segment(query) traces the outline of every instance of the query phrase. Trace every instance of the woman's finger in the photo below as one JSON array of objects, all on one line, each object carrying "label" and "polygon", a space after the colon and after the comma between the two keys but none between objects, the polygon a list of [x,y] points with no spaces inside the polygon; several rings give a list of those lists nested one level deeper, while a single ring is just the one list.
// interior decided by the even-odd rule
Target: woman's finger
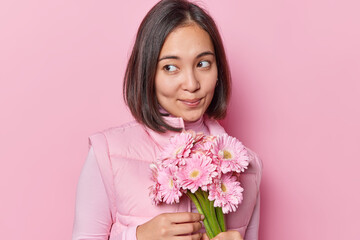
[{"label": "woman's finger", "polygon": [[[201,240],[202,233],[197,233],[190,235],[191,238],[190,239],[193,240]],[[175,236],[172,238],[170,239],[179,240],[189,240],[189,234],[188,236]]]},{"label": "woman's finger", "polygon": [[213,240],[243,240],[242,236],[241,235],[238,231],[233,230],[229,230],[229,231],[219,233],[217,236],[212,239]]},{"label": "woman's finger", "polygon": [[206,233],[203,233],[201,240],[210,240]]},{"label": "woman's finger", "polygon": [[171,230],[169,230],[169,233],[172,235],[178,235],[194,233],[200,230],[202,226],[203,225],[199,222],[196,222],[192,223],[186,223],[172,224],[171,226]]},{"label": "woman's finger", "polygon": [[173,223],[186,223],[195,222],[199,222],[204,219],[203,215],[199,214],[199,213],[181,212],[179,213],[167,213],[166,216],[168,220]]}]

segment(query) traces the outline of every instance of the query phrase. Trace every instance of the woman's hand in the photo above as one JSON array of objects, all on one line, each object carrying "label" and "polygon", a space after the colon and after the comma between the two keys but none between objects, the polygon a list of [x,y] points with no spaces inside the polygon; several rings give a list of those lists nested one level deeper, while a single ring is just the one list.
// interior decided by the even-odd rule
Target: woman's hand
[{"label": "woman's hand", "polygon": [[[216,237],[212,238],[211,240],[243,240],[242,236],[241,235],[238,231],[233,230],[229,230],[229,231],[219,233]],[[208,236],[204,232],[202,239],[203,240],[210,240]]]},{"label": "woman's hand", "polygon": [[[202,225],[200,221],[203,220],[202,215],[198,213],[183,212],[181,213],[164,213],[157,216],[153,218],[149,221],[137,227],[136,234],[137,240],[167,240],[171,239],[184,240],[200,240],[203,234],[195,232],[201,229]],[[192,235],[182,236],[180,235],[190,234]],[[175,238],[173,237],[178,236]]]}]

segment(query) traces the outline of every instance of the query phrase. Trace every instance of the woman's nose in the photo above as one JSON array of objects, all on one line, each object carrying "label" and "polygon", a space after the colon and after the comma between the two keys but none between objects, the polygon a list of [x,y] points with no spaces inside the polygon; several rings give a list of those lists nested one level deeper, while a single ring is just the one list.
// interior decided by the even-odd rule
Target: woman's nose
[{"label": "woman's nose", "polygon": [[190,92],[194,92],[198,90],[200,87],[200,83],[197,78],[194,72],[195,71],[189,70],[185,76],[184,75],[183,85],[183,89]]}]

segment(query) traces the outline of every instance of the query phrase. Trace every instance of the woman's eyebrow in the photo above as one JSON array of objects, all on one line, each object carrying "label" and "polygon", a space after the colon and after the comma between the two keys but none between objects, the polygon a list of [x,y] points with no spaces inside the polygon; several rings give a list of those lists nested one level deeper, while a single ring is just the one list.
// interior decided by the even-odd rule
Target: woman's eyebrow
[{"label": "woman's eyebrow", "polygon": [[168,55],[170,56],[165,56],[159,59],[158,62],[162,61],[160,60],[169,59],[181,59],[177,56],[172,56]]},{"label": "woman's eyebrow", "polygon": [[215,56],[216,55],[212,52],[210,51],[207,51],[203,52],[196,56],[198,57],[195,58],[200,58],[207,55],[211,55]]},{"label": "woman's eyebrow", "polygon": [[[161,60],[168,59],[176,59],[176,60],[180,59],[180,57],[173,55],[167,55],[165,56],[160,58],[158,61],[159,63]],[[212,52],[210,51],[206,51],[204,52],[203,52],[197,55],[196,58],[200,58],[207,55],[211,55],[215,56],[216,55]]]}]

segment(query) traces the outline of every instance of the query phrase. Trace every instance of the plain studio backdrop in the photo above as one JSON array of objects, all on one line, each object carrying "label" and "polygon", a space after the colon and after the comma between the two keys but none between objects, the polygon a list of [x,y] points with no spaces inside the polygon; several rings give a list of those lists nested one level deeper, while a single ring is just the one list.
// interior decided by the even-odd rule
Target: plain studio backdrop
[{"label": "plain studio backdrop", "polygon": [[[203,0],[198,2],[208,10],[219,26],[225,45],[233,78],[232,97],[227,118],[222,123],[230,134],[235,136],[262,157],[264,168],[261,189],[261,213],[260,240],[344,239],[359,240],[360,190],[360,126],[360,17],[358,0],[313,0],[299,1],[294,0],[250,1],[228,0]],[[122,99],[122,81],[125,68],[138,26],[148,10],[155,4],[156,0],[128,1],[47,1],[43,0],[29,1],[0,1],[0,163],[0,237],[7,240],[40,239],[62,240],[71,238],[77,182],[88,151],[88,136],[97,131],[129,121],[131,116]]]}]

